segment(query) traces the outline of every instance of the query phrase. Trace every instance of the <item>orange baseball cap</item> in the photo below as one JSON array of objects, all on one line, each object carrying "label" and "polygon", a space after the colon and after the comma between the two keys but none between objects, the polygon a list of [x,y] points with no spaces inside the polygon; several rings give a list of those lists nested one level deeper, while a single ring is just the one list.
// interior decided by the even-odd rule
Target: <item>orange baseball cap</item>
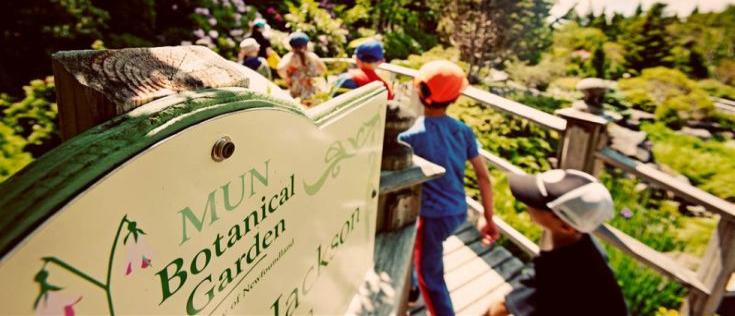
[{"label": "orange baseball cap", "polygon": [[[437,60],[425,64],[419,69],[418,74],[414,79],[414,83],[422,99],[428,104],[452,102],[458,98],[462,92],[469,84],[463,71],[458,65],[446,60]],[[422,82],[426,88],[422,88]]]}]

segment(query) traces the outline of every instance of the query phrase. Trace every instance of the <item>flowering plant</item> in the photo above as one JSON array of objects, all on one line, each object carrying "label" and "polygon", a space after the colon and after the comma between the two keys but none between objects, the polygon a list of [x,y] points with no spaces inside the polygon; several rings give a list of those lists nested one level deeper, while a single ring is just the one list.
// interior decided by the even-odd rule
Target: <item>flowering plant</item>
[{"label": "flowering plant", "polygon": [[192,18],[199,27],[191,33],[195,37],[194,44],[207,46],[224,57],[231,60],[235,60],[239,49],[239,42],[243,40],[248,35],[250,28],[250,22],[261,15],[252,6],[246,5],[243,0],[204,0],[202,6],[195,8]]}]

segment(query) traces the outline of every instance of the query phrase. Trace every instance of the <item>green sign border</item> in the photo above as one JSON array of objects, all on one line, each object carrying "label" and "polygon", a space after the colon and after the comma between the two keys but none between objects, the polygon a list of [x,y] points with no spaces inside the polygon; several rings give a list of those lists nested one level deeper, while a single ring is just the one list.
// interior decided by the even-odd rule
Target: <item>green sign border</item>
[{"label": "green sign border", "polygon": [[372,84],[339,96],[318,107],[304,111],[296,104],[241,88],[224,88],[186,92],[156,100],[84,132],[57,147],[29,165],[0,185],[0,258],[4,257],[23,239],[31,233],[75,196],[128,160],[159,142],[194,125],[227,113],[258,108],[269,108],[286,110],[309,119],[318,126],[337,114],[385,91],[382,85]]}]

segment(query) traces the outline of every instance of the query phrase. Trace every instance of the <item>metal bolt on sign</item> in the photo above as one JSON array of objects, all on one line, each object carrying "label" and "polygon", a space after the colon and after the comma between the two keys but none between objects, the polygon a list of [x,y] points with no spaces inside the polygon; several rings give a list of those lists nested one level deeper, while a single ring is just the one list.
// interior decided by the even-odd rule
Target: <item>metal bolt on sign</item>
[{"label": "metal bolt on sign", "polygon": [[232,156],[235,150],[235,145],[232,141],[228,136],[223,136],[215,143],[212,149],[211,155],[213,160],[219,162],[229,158]]}]

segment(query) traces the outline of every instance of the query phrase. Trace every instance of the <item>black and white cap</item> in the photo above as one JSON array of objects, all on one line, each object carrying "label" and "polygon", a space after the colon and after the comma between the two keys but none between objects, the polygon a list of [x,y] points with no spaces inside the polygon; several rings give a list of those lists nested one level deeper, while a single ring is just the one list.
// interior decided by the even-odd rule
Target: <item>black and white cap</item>
[{"label": "black and white cap", "polygon": [[549,210],[556,214],[562,220],[579,231],[586,233],[592,232],[604,222],[612,218],[614,213],[614,206],[609,192],[595,177],[580,171],[571,169],[567,170],[555,169],[536,175],[509,174],[508,178],[512,194],[520,201],[534,208]]}]

